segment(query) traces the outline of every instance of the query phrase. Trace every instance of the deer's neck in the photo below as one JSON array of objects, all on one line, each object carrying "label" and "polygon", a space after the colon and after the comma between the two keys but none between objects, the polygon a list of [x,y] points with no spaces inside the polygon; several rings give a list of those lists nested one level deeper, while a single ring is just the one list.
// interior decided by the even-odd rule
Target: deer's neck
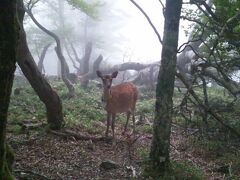
[{"label": "deer's neck", "polygon": [[109,100],[112,98],[112,94],[111,89],[104,89],[103,94],[102,101],[108,104]]}]

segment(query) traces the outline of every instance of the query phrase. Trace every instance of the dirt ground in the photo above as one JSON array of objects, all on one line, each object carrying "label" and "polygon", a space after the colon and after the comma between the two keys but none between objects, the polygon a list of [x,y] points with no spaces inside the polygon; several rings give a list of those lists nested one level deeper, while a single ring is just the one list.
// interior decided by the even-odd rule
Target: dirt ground
[{"label": "dirt ground", "polygon": [[[25,135],[9,135],[9,140],[15,152],[16,160],[14,169],[17,179],[62,179],[66,180],[89,179],[127,179],[134,176],[139,178],[141,174],[141,167],[140,169],[141,159],[137,154],[136,149],[147,146],[150,142],[149,135],[138,135],[136,142],[132,144],[131,140],[134,138],[128,135],[123,136],[117,133],[116,141],[115,145],[108,141],[100,141],[96,142],[77,140],[72,137],[60,137],[56,135],[43,133],[41,134],[38,133]],[[101,163],[110,160],[116,163],[117,167],[113,169],[107,169],[101,168]]]},{"label": "dirt ground", "polygon": [[[137,179],[144,179],[142,176],[142,158],[140,155],[141,150],[150,148],[151,134],[137,134],[135,139],[129,134],[123,135],[117,130],[116,134],[117,134],[115,146],[111,142],[103,141],[94,142],[90,141],[77,140],[71,136],[67,137],[63,137],[48,133],[35,131],[25,134],[14,135],[10,133],[8,139],[15,152],[16,160],[14,168],[16,178],[20,180],[38,180],[55,179],[64,180],[97,179],[102,179],[106,180],[115,179],[131,179],[134,177]],[[219,174],[213,171],[215,164],[210,161],[204,160],[202,155],[188,147],[187,140],[180,129],[174,128],[173,127],[171,141],[171,158],[177,161],[187,161],[194,166],[197,166],[203,170],[207,179],[224,179],[222,174]],[[116,167],[105,169],[100,165],[104,162],[110,160],[116,163]],[[80,129],[74,129],[75,132],[80,131]]]}]

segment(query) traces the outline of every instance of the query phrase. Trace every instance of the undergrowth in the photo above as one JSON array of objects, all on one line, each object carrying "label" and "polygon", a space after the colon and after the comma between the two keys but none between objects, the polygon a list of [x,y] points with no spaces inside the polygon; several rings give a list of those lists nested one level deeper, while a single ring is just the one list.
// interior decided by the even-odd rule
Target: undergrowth
[{"label": "undergrowth", "polygon": [[198,167],[193,165],[186,162],[183,162],[171,161],[169,167],[169,169],[163,174],[159,174],[159,172],[154,170],[152,169],[154,168],[148,168],[152,166],[147,165],[145,168],[145,170],[143,176],[147,179],[156,180],[154,179],[161,180],[201,180],[208,179],[204,176],[204,172]]},{"label": "undergrowth", "polygon": [[[174,123],[185,126],[186,128],[199,129],[198,134],[191,139],[191,145],[196,149],[207,154],[211,154],[211,158],[219,164],[228,165],[229,169],[227,173],[228,177],[233,178],[239,177],[240,167],[240,151],[235,149],[232,143],[234,142],[239,145],[239,141],[235,138],[233,138],[232,134],[209,115],[207,125],[202,121],[201,115],[197,114],[195,115],[188,121],[179,114],[177,107],[181,102],[183,94],[175,90],[174,99],[175,110],[174,117]],[[79,85],[75,85],[76,97],[69,99],[67,95],[67,89],[61,81],[54,80],[50,82],[54,90],[57,91],[62,101],[65,124],[65,128],[74,128],[78,127],[88,132],[101,134],[105,129],[106,113],[101,102],[101,96],[102,90],[98,88],[95,84],[90,84],[89,88],[84,89]],[[22,127],[18,124],[27,122],[36,123],[42,122],[46,124],[46,116],[45,107],[36,94],[27,82],[23,80],[19,80],[14,82],[13,90],[20,87],[20,94],[11,96],[8,119],[8,130],[17,134],[22,133]],[[150,123],[146,125],[140,125],[136,128],[138,133],[152,133],[152,126],[150,125],[153,121],[154,117],[154,107],[155,99],[154,92],[148,89],[140,88],[140,94],[136,109],[136,120],[143,119]],[[179,162],[171,161],[171,167],[172,171],[163,178],[168,179],[204,179],[203,173],[198,167],[194,167],[184,162]],[[239,119],[240,109],[240,101],[234,101],[231,111],[221,112],[224,122],[235,128],[240,133],[240,123]],[[228,104],[233,100],[225,95],[221,89],[212,88],[209,92],[209,102],[212,106],[221,107]],[[137,150],[137,154],[145,159],[147,158],[149,151],[145,148],[141,148]],[[117,115],[116,123],[124,125],[126,121],[126,115]],[[201,92],[199,89],[197,92],[201,98]],[[213,109],[217,111],[219,109]]]}]

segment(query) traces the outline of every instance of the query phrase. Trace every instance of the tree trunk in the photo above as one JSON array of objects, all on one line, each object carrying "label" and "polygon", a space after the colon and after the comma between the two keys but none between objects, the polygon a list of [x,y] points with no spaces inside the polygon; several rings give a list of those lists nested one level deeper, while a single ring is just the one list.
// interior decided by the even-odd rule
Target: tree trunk
[{"label": "tree trunk", "polygon": [[[78,58],[77,60],[78,56],[76,57],[75,53],[74,52],[75,59],[72,57],[71,52],[68,46],[68,42],[69,43],[66,39],[63,41],[63,45],[68,56],[72,63],[74,68],[78,71],[79,71],[79,67],[78,67],[77,63],[80,63],[80,61]],[[72,45],[71,46],[74,48]],[[76,53],[75,49],[74,50]]]},{"label": "tree trunk", "polygon": [[82,76],[83,75],[89,72],[89,63],[92,50],[92,42],[88,42],[85,47],[85,52],[83,58],[81,59],[81,63],[79,68],[80,72],[79,70],[78,75]]},{"label": "tree trunk", "polygon": [[75,90],[73,85],[69,79],[67,78],[70,76],[69,69],[68,71],[65,67],[67,66],[64,65],[65,59],[62,53],[60,46],[56,46],[55,49],[57,55],[61,63],[61,73],[63,82],[64,82],[68,89],[69,93],[70,94],[68,94],[70,98],[75,96]]},{"label": "tree trunk", "polygon": [[12,162],[8,160],[9,154],[9,147],[6,142],[6,132],[7,116],[10,99],[11,91],[13,82],[14,74],[16,67],[15,65],[16,61],[16,54],[17,40],[18,30],[16,18],[16,0],[11,0],[7,1],[0,1],[0,85],[1,83],[0,90],[0,178],[9,180],[14,179],[12,174],[11,169]]},{"label": "tree trunk", "polygon": [[21,24],[20,32],[19,43],[17,51],[17,61],[22,71],[35,91],[39,97],[41,101],[45,104],[47,112],[47,119],[50,129],[59,129],[62,127],[63,121],[63,117],[61,100],[60,99],[56,92],[52,90],[52,89],[48,82],[44,79],[39,71],[35,62],[29,50],[26,39],[26,35],[23,26],[24,9],[23,8],[23,1],[21,0],[22,1],[18,1],[18,14],[19,20]]},{"label": "tree trunk", "polygon": [[87,85],[90,79],[92,79],[96,78],[96,71],[99,70],[99,67],[103,59],[103,57],[104,56],[100,55],[98,57],[94,62],[92,71],[87,73],[80,77],[81,86],[82,84],[84,88],[84,85]]},{"label": "tree trunk", "polygon": [[[107,69],[103,69],[102,71],[104,74],[108,74],[111,73],[115,71],[120,71],[133,70],[138,71],[151,67],[152,65],[154,66],[158,64],[142,64],[134,62],[128,62],[126,63],[115,65],[114,66]],[[84,79],[93,79],[97,77],[96,72],[96,70],[99,70],[101,61],[102,63],[102,55],[99,55],[99,56],[95,61],[93,65],[93,69],[92,71],[87,73],[82,76],[80,76]]]},{"label": "tree trunk", "polygon": [[51,45],[51,43],[50,43],[45,46],[44,47],[41,53],[41,55],[39,59],[38,65],[38,69],[42,75],[43,73],[44,68],[43,63],[46,53],[48,49]]},{"label": "tree trunk", "polygon": [[174,85],[176,70],[177,48],[178,44],[179,24],[182,2],[182,0],[166,0],[165,18],[164,31],[162,51],[162,58],[161,65],[158,77],[158,81],[157,85],[156,94],[155,115],[153,127],[153,136],[150,154],[150,167],[152,172],[157,176],[162,176],[169,168],[170,159],[169,161],[170,138],[171,128],[173,105],[172,96],[173,98]]},{"label": "tree trunk", "polygon": [[[89,73],[89,67],[90,59],[92,51],[92,42],[88,42],[85,46],[85,51],[84,55],[81,60],[80,63],[80,68],[79,66],[77,74],[81,76],[85,75],[85,74]],[[82,87],[86,88],[88,85],[89,81],[88,79],[84,79],[86,80],[81,82]]]}]

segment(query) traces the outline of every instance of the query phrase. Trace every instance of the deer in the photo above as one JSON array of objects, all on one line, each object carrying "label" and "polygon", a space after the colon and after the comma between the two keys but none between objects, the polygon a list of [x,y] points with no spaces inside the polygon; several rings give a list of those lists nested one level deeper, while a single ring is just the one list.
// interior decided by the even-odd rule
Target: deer
[{"label": "deer", "polygon": [[105,134],[106,137],[108,137],[109,128],[110,122],[111,120],[112,136],[113,140],[115,136],[114,130],[115,126],[115,118],[117,113],[126,113],[127,117],[127,120],[124,129],[123,134],[126,132],[130,116],[131,115],[132,115],[133,127],[133,132],[135,135],[135,109],[138,96],[138,90],[136,86],[133,83],[129,82],[125,82],[115,86],[112,86],[112,80],[117,77],[118,73],[118,71],[116,71],[111,74],[103,75],[101,71],[97,70],[96,73],[99,78],[101,78],[103,87],[102,101],[105,105],[105,109],[107,113],[107,128]]}]

